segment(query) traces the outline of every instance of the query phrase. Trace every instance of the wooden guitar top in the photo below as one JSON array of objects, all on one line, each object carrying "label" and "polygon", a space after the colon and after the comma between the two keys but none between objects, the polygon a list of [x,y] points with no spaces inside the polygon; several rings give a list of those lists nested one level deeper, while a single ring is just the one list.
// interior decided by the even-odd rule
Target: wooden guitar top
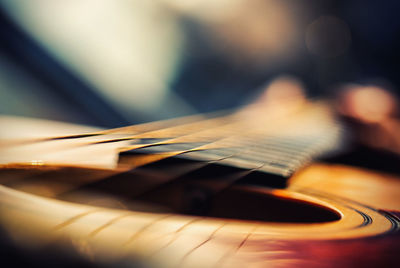
[{"label": "wooden guitar top", "polygon": [[244,116],[252,118],[252,110],[223,117],[204,118],[197,116],[105,131],[94,129],[75,130],[73,135],[60,133],[61,126],[57,125],[57,134],[51,135],[51,122],[46,123],[48,136],[18,137],[11,134],[2,138],[0,160],[3,164],[0,173],[0,223],[10,243],[17,245],[21,252],[34,252],[43,258],[43,263],[49,263],[45,253],[51,248],[61,248],[65,258],[76,259],[96,265],[141,265],[152,267],[312,267],[397,266],[399,259],[400,242],[399,237],[400,181],[398,176],[354,167],[318,162],[313,160],[321,155],[335,152],[340,146],[344,132],[322,105],[316,104],[293,111],[293,116],[269,116],[262,120],[242,120]]}]

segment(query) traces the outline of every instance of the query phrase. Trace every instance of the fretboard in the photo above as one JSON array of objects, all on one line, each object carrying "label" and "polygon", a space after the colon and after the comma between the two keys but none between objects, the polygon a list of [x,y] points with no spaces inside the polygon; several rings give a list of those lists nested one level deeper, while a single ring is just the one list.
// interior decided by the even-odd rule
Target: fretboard
[{"label": "fretboard", "polygon": [[327,105],[320,103],[312,103],[286,114],[274,114],[260,109],[256,109],[230,115],[194,116],[90,133],[37,139],[2,145],[2,155],[6,157],[6,163],[32,163],[42,165],[64,165],[116,169],[126,171],[136,170],[157,173],[163,173],[164,177],[159,183],[171,182],[190,172],[190,176],[218,177],[214,174],[237,174],[230,177],[230,181],[243,181],[273,187],[285,187],[287,179],[295,172],[315,159],[338,149],[343,139],[342,127],[335,119]]},{"label": "fretboard", "polygon": [[[266,186],[279,187],[284,187],[287,179],[296,171],[319,157],[333,153],[340,148],[340,144],[343,140],[342,128],[332,115],[325,105],[315,104],[309,106],[286,117],[266,117],[259,116],[245,120],[237,115],[222,117],[151,131],[137,135],[133,144],[122,149],[119,159],[119,163],[134,167],[152,164],[153,169],[159,169],[157,162],[167,161],[172,162],[171,158],[190,161],[204,163],[203,170],[211,166],[224,166],[247,172],[247,181],[256,180]],[[156,138],[152,144],[145,144],[148,138]],[[209,173],[210,177],[215,170],[213,167]],[[267,178],[264,174],[273,175]]]}]

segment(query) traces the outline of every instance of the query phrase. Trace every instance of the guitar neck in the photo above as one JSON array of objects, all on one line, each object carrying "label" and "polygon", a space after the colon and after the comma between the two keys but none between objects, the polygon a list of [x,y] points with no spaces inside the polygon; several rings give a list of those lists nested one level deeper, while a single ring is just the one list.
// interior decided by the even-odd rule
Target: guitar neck
[{"label": "guitar neck", "polygon": [[[136,135],[137,143],[122,149],[119,158],[119,163],[135,167],[170,158],[176,158],[222,165],[244,170],[250,170],[252,174],[265,173],[279,177],[280,183],[276,183],[276,178],[272,185],[284,186],[286,181],[294,172],[317,158],[334,152],[340,149],[344,140],[343,127],[337,121],[327,106],[321,103],[315,103],[311,105],[306,105],[290,114],[279,116],[262,115],[259,111],[245,115],[245,121],[242,114],[234,114],[230,116],[220,117],[143,133]],[[143,145],[141,141],[151,138],[158,138],[156,142]]]},{"label": "guitar neck", "polygon": [[337,122],[328,105],[321,102],[308,103],[288,112],[282,113],[275,113],[255,106],[240,112],[222,116],[215,114],[208,116],[192,116],[181,119],[175,119],[78,135],[60,136],[36,140],[31,140],[20,143],[3,146],[8,163],[30,163],[87,166],[91,167],[132,169],[171,158],[224,166],[251,171],[252,174],[269,174],[279,177],[279,183],[273,182],[270,186],[284,186],[286,179],[297,170],[313,160],[338,149],[344,138],[341,124]]}]

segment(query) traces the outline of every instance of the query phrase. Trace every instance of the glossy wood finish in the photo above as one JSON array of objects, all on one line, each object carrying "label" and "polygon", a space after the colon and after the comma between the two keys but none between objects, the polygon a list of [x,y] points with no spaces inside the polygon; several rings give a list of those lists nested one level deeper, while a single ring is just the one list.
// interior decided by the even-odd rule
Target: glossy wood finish
[{"label": "glossy wood finish", "polygon": [[[236,156],[257,155],[259,137],[294,137],[306,133],[308,137],[317,137],[325,133],[319,128],[304,130],[306,123],[324,122],[330,130],[338,128],[329,122],[329,113],[323,113],[320,105],[318,109],[295,109],[294,113],[301,115],[282,122],[276,115],[259,120],[247,120],[243,126],[243,117],[250,118],[255,113],[251,109],[235,115],[238,121],[232,122],[230,117],[207,119],[195,117],[104,131],[81,132],[73,136],[53,136],[24,139],[9,137],[1,143],[0,198],[0,217],[2,226],[13,243],[24,247],[43,248],[58,245],[98,264],[106,265],[122,260],[132,264],[143,263],[151,267],[312,267],[397,266],[400,248],[398,212],[400,208],[400,179],[396,176],[347,166],[318,163],[309,164],[314,154],[340,147],[338,142],[339,132],[308,150],[275,140],[267,151],[269,155],[251,160]],[[295,171],[285,187],[280,189],[249,183],[248,175],[260,172],[270,179],[267,175],[290,175]],[[184,210],[188,200],[208,205],[204,211]],[[149,150],[155,146],[168,145],[163,152]],[[247,148],[233,153],[229,150],[236,147]],[[235,157],[221,157],[221,151],[225,154]],[[270,163],[285,165],[282,169]],[[290,163],[295,170],[286,169]],[[187,153],[190,157],[180,157]]]}]

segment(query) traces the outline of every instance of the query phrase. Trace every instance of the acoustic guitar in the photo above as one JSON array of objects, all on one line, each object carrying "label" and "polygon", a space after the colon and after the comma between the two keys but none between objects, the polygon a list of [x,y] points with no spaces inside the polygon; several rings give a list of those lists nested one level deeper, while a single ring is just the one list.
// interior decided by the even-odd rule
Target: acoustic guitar
[{"label": "acoustic guitar", "polygon": [[8,128],[2,131],[0,184],[0,209],[3,245],[13,249],[6,259],[12,263],[55,265],[146,267],[394,267],[400,264],[399,214],[400,208],[400,180],[397,175],[332,162],[351,147],[349,130],[334,114],[328,103],[321,101],[299,101],[285,105],[272,106],[256,103],[238,112],[225,112],[174,119],[108,130],[101,130],[42,121],[2,117],[2,124]]}]

